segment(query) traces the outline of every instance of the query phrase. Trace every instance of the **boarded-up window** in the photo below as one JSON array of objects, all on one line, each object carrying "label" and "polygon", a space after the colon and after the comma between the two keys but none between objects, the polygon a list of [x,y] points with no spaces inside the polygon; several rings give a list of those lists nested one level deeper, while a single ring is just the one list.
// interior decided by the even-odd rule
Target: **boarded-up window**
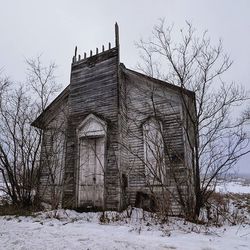
[{"label": "boarded-up window", "polygon": [[51,152],[49,153],[50,157],[50,176],[52,184],[58,186],[62,185],[64,170],[64,160],[65,140],[65,135],[62,131],[51,130]]},{"label": "boarded-up window", "polygon": [[42,180],[43,189],[41,192],[46,200],[51,203],[52,207],[55,208],[61,207],[62,203],[62,195],[63,189],[65,182],[64,178],[65,152],[65,132],[56,127],[46,130],[43,138],[43,142],[45,146],[43,148],[43,165],[42,174],[43,178]]},{"label": "boarded-up window", "polygon": [[163,184],[164,180],[165,172],[164,149],[164,145],[162,133],[162,123],[154,118],[150,118],[149,120],[145,122],[143,126],[144,146],[145,173],[146,179],[146,183],[152,185],[156,185]]}]

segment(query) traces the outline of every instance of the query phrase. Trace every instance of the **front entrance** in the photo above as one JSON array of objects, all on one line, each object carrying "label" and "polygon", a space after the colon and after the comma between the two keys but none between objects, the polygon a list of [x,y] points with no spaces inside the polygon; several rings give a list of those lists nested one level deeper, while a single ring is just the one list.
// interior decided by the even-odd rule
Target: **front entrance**
[{"label": "front entrance", "polygon": [[86,137],[82,137],[79,142],[79,187],[78,202],[78,206],[83,207],[90,208],[103,208],[104,202],[104,152],[105,138],[103,137],[92,138]]}]

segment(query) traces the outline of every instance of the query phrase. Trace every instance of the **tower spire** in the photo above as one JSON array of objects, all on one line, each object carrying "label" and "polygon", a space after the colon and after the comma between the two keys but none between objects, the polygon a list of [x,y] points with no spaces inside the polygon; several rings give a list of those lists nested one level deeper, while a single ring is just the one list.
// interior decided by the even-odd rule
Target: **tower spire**
[{"label": "tower spire", "polygon": [[75,55],[74,55],[76,58],[77,54],[77,46],[75,46]]},{"label": "tower spire", "polygon": [[119,47],[119,27],[116,21],[115,26],[115,46],[118,47]]}]

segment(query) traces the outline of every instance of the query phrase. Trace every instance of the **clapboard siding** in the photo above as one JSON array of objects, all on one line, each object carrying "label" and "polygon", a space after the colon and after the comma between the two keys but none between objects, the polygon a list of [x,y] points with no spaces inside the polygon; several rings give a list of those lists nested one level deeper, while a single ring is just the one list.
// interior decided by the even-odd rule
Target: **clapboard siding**
[{"label": "clapboard siding", "polygon": [[[124,169],[128,176],[128,199],[131,204],[135,204],[136,192],[145,190],[146,186],[145,179],[144,149],[142,124],[151,116],[155,116],[161,121],[163,128],[163,133],[165,148],[165,155],[170,157],[175,154],[184,154],[183,128],[182,111],[182,100],[180,94],[176,91],[149,80],[142,78],[130,71],[123,68],[123,73],[120,78],[122,88],[120,92],[122,103],[120,110],[122,116],[121,123],[122,127],[121,131],[122,135],[122,139],[121,143],[126,143],[126,149],[122,154],[122,162]],[[185,190],[189,183],[187,183],[187,168],[184,164],[184,162],[174,165],[174,170],[171,166],[170,158],[166,157],[166,174],[168,178],[166,181],[172,191],[172,207],[175,213],[180,212],[180,206],[175,198],[177,193],[176,184],[182,184],[181,192],[184,194]]]},{"label": "clapboard siding", "polygon": [[[42,200],[46,202],[51,203],[53,198],[55,199],[55,184],[60,189],[63,182],[62,180],[60,183],[52,182],[51,177],[56,172],[56,168],[62,171],[64,170],[65,146],[65,136],[67,125],[68,111],[68,107],[67,96],[61,100],[59,105],[53,108],[53,112],[46,116],[50,118],[43,122],[45,128],[43,132],[41,151],[41,161],[40,159],[41,167],[41,174],[39,190],[39,194]],[[62,143],[62,148],[58,151],[58,155],[52,155],[53,149],[53,143],[57,143],[53,139],[55,140],[55,138]],[[57,160],[60,156],[60,166],[55,166],[55,162],[51,162]]]},{"label": "clapboard siding", "polygon": [[118,126],[117,115],[118,111],[117,94],[117,89],[118,85],[117,78],[118,56],[118,50],[114,48],[110,52],[105,52],[72,65],[69,101],[69,124],[67,132],[66,167],[65,172],[66,176],[72,177],[72,181],[68,189],[64,193],[64,200],[65,204],[71,204],[71,206],[76,206],[76,181],[78,149],[76,131],[79,124],[83,121],[85,117],[91,113],[107,122],[107,140],[105,174],[105,205],[107,209],[119,209],[119,184],[117,159],[118,153],[118,148],[117,144],[118,136]]},{"label": "clapboard siding", "polygon": [[[56,128],[59,121],[63,121],[64,126],[60,129],[65,132],[65,157],[63,207],[77,207],[77,179],[79,167],[79,144],[77,131],[78,127],[88,115],[92,114],[106,123],[107,127],[107,134],[105,140],[104,175],[105,197],[104,209],[114,209],[119,210],[125,208],[128,204],[135,206],[137,192],[146,192],[150,193],[150,189],[145,180],[143,125],[150,117],[155,117],[162,125],[166,173],[164,180],[169,189],[171,205],[171,209],[175,215],[179,213],[181,209],[178,200],[178,192],[182,192],[186,196],[192,198],[194,185],[192,177],[194,170],[189,167],[192,163],[192,145],[187,145],[187,137],[184,130],[187,118],[183,108],[183,98],[178,87],[174,86],[127,69],[123,65],[119,65],[119,46],[79,61],[73,60],[71,68],[71,77],[69,86],[35,122],[34,125],[44,129],[41,162],[44,166],[41,181],[43,187],[47,185],[46,159],[45,152],[51,152],[50,135],[49,131],[52,126]],[[194,96],[187,91],[183,94],[192,100],[189,104],[194,114]],[[52,196],[46,191],[43,197],[47,200]],[[182,160],[178,162],[173,161],[180,156]],[[68,112],[60,112],[60,108]],[[191,136],[195,138],[194,130]]]}]

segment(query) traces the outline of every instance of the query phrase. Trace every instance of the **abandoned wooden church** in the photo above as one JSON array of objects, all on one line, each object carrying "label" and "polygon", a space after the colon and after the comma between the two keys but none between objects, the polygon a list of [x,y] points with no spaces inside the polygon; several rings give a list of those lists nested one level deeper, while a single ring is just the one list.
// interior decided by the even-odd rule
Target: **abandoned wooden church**
[{"label": "abandoned wooden church", "polygon": [[41,186],[39,194],[42,199],[51,204],[55,203],[63,207],[78,208],[89,210],[99,209],[110,210],[108,209],[121,210],[130,205],[156,210],[163,207],[173,214],[180,214],[185,205],[192,209],[194,201],[194,148],[195,133],[187,111],[195,117],[195,97],[194,93],[179,87],[126,68],[120,61],[119,54],[119,31],[116,23],[115,36],[115,46],[105,50],[104,45],[101,51],[91,52],[89,56],[78,56],[76,50],[72,62],[70,83],[31,125],[43,130],[43,136],[41,152]]}]

